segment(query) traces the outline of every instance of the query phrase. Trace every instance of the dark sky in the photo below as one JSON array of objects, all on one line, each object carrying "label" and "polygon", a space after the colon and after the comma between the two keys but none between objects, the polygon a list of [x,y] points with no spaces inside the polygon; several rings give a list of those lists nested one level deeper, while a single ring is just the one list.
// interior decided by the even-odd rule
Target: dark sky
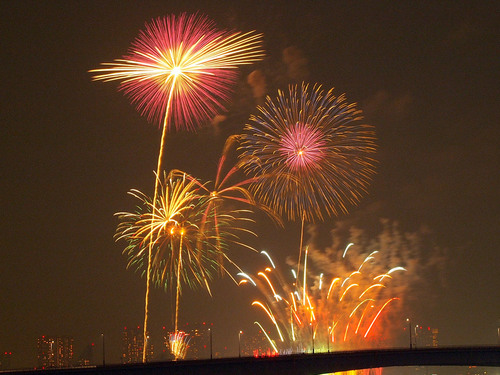
[{"label": "dark sky", "polygon": [[[370,216],[398,221],[405,230],[415,231],[425,224],[432,232],[438,247],[448,250],[443,275],[446,285],[432,285],[420,291],[413,313],[415,321],[439,327],[441,344],[496,344],[496,329],[500,315],[499,274],[500,181],[499,70],[499,3],[492,1],[448,1],[432,2],[394,1],[324,2],[291,2],[120,1],[4,1],[0,3],[2,18],[0,25],[2,86],[0,119],[1,209],[3,217],[0,235],[0,352],[13,351],[17,367],[34,366],[36,338],[41,335],[74,335],[78,351],[91,342],[98,342],[102,331],[106,335],[110,362],[118,362],[121,327],[143,324],[144,281],[125,267],[127,263],[113,237],[117,222],[114,212],[133,209],[133,200],[125,193],[132,188],[151,192],[160,138],[159,128],[139,115],[113,83],[92,82],[88,70],[123,56],[145,23],[156,17],[184,11],[205,13],[222,28],[263,32],[267,59],[253,67],[243,67],[228,119],[217,127],[206,127],[195,133],[179,133],[169,136],[167,158],[170,167],[180,168],[205,179],[213,178],[216,162],[227,135],[239,132],[256,106],[245,77],[256,67],[265,73],[269,94],[274,97],[277,90],[301,79],[343,92],[365,112],[366,121],[376,127],[379,149],[377,174],[367,197],[342,220],[356,222],[356,218]],[[181,317],[185,322],[214,321],[216,347],[230,346],[228,353],[234,355],[238,330],[252,325],[256,314],[249,305],[251,300],[226,278],[215,282],[213,299],[201,291],[184,293]],[[299,225],[291,223],[280,231],[268,222],[255,227],[260,237],[255,245],[265,247],[281,261],[298,249]],[[156,290],[152,298],[152,325],[157,328],[170,320],[168,296]],[[293,76],[282,59],[284,50],[291,48],[299,58],[299,71]],[[241,250],[234,259],[248,269],[262,262],[258,255]],[[337,219],[331,218],[322,226],[332,229]]]}]

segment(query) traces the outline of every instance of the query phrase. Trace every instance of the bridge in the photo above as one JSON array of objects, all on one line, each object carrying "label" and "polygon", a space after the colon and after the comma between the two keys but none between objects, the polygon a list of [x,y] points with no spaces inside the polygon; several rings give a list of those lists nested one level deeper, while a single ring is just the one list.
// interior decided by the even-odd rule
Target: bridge
[{"label": "bridge", "polygon": [[[190,375],[194,374],[205,375],[274,375],[278,374],[305,375],[321,374],[359,369],[400,366],[469,366],[500,367],[500,346],[483,347],[449,347],[410,349],[389,349],[346,351],[326,353],[283,355],[274,357],[256,358],[252,357],[230,358],[207,360],[191,360],[172,362],[154,362],[145,364],[117,365],[64,369],[42,370],[43,375],[59,375],[63,374],[82,375],[94,375],[98,374],[109,375],[121,374],[134,375]],[[14,373],[19,375],[41,373],[36,371],[21,371]]]}]

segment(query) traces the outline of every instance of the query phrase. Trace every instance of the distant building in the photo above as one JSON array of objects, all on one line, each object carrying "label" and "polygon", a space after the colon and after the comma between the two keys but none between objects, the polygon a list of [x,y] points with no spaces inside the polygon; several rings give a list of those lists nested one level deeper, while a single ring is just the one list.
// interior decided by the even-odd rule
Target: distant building
[{"label": "distant building", "polygon": [[245,332],[241,338],[242,356],[252,356],[257,357],[268,356],[272,356],[276,354],[272,348],[265,334],[262,330],[258,330],[252,335],[249,333]]},{"label": "distant building", "polygon": [[209,324],[205,322],[186,326],[186,329],[189,333],[191,337],[190,341],[190,345],[187,356],[188,359],[205,359],[210,358],[210,333],[209,328],[213,329],[213,324]]},{"label": "distant building", "polygon": [[74,339],[68,336],[54,337],[40,336],[37,341],[37,353],[38,367],[39,369],[54,368],[65,368],[73,366],[73,357],[74,353],[73,351]]},{"label": "distant building", "polygon": [[437,328],[424,327],[417,325],[415,328],[415,346],[420,348],[425,347],[438,347],[438,334],[439,332]]},{"label": "distant building", "polygon": [[96,344],[92,343],[86,346],[80,354],[76,362],[79,366],[83,367],[90,366],[93,364],[93,360],[94,354],[95,345]]},{"label": "distant building", "polygon": [[8,351],[6,351],[1,353],[0,354],[0,370],[8,370],[12,369],[12,352]]},{"label": "distant building", "polygon": [[[143,362],[143,348],[144,344],[143,335],[143,330],[139,326],[136,328],[130,328],[124,327],[122,334],[122,349],[121,362],[122,364],[139,363]],[[153,346],[149,340],[146,356],[146,361],[152,361],[154,353]]]}]

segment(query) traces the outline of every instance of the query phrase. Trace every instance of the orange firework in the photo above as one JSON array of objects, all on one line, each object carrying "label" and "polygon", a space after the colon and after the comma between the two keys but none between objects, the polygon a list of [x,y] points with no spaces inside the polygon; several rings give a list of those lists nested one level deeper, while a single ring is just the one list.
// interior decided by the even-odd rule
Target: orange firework
[{"label": "orange firework", "polygon": [[294,276],[292,283],[286,282],[284,276],[279,273],[268,254],[263,252],[270,260],[270,266],[253,277],[242,273],[240,284],[254,284],[264,295],[266,300],[257,300],[251,303],[264,313],[275,333],[273,338],[269,337],[269,341],[274,350],[283,353],[313,351],[324,351],[365,347],[371,339],[375,339],[374,330],[382,315],[398,298],[391,295],[391,281],[397,271],[406,271],[400,266],[381,273],[375,271],[374,261],[377,251],[372,252],[359,264],[345,268],[352,267],[346,275],[325,277],[323,273],[312,276],[307,274],[307,265],[308,251],[306,250],[304,258],[304,275],[301,285],[297,281],[295,271],[291,270]]}]

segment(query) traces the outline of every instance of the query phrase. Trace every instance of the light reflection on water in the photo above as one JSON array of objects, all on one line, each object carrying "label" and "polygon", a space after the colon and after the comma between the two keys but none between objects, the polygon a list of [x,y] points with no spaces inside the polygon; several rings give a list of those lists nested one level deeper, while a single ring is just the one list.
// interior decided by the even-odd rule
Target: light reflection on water
[{"label": "light reflection on water", "polygon": [[422,366],[418,367],[414,366],[409,366],[407,367],[392,367],[372,369],[356,370],[326,374],[320,374],[323,375],[500,375],[500,367],[453,366]]}]

